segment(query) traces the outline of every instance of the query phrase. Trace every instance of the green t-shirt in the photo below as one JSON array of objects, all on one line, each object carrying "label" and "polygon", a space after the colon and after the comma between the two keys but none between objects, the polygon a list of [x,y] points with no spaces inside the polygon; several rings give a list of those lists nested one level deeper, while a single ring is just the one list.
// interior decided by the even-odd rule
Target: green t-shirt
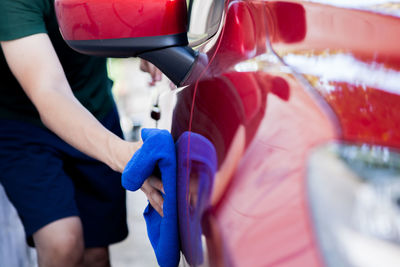
[{"label": "green t-shirt", "polygon": [[[47,33],[50,38],[65,72],[67,78],[75,96],[89,111],[99,119],[105,116],[113,107],[113,101],[111,93],[111,81],[107,78],[106,62],[106,58],[93,57],[80,54],[74,51],[66,45],[60,34],[54,10],[54,0],[0,0],[0,41],[5,41],[12,40],[39,33]],[[0,119],[13,119],[30,122],[42,126],[38,112],[32,103],[26,95],[8,67],[2,51],[0,50]]]}]

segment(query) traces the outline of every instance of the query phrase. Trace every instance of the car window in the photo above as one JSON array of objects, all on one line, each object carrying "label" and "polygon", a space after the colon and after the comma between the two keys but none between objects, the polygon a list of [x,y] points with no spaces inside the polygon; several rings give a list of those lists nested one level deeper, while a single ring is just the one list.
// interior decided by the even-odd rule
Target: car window
[{"label": "car window", "polygon": [[194,46],[198,45],[212,37],[217,31],[219,27],[224,9],[224,0],[188,0],[189,27],[188,31],[188,35],[190,46]]}]

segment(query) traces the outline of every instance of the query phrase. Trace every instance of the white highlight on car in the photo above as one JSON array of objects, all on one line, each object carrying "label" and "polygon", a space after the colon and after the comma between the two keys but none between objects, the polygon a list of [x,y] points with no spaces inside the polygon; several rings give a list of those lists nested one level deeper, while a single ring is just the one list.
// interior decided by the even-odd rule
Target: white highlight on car
[{"label": "white highlight on car", "polygon": [[308,2],[313,2],[317,3],[333,5],[333,6],[346,7],[352,7],[357,8],[364,7],[368,7],[372,5],[380,5],[385,4],[400,3],[400,0],[390,0],[392,1],[384,0],[308,0]]},{"label": "white highlight on car", "polygon": [[[368,64],[359,60],[348,54],[323,55],[317,56],[311,56],[290,54],[283,57],[284,62],[296,72],[319,77],[321,81],[324,85],[324,89],[330,91],[329,82],[344,82],[365,87],[369,87],[400,95],[400,72],[385,67],[381,64],[375,63]],[[336,89],[331,86],[332,91]]]},{"label": "white highlight on car", "polygon": [[362,10],[369,11],[376,13],[384,14],[393,16],[400,17],[400,9],[396,4],[400,3],[400,0],[307,0],[307,2],[312,2],[314,3],[330,5],[343,8],[349,8]]}]

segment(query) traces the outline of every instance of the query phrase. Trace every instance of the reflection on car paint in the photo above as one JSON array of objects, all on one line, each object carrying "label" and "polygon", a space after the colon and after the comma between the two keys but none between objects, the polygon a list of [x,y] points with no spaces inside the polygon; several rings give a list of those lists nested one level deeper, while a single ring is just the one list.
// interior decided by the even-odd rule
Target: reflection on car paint
[{"label": "reflection on car paint", "polygon": [[332,54],[334,55],[325,54],[318,56],[308,56],[296,54],[289,54],[283,57],[284,62],[293,68],[297,72],[308,75],[320,77],[318,78],[324,85],[319,88],[323,89],[327,89],[329,92],[335,90],[335,87],[329,86],[330,82],[342,82],[369,87],[375,88],[386,92],[400,95],[400,72],[395,70],[389,69],[382,64],[375,63],[369,64],[355,58],[349,54]]},{"label": "reflection on car paint", "polygon": [[307,26],[305,13],[305,9],[301,4],[289,2],[279,1],[271,1],[266,4],[266,12],[271,15],[272,23],[268,24],[268,32],[270,41],[274,43],[287,43],[285,44],[295,43],[303,41],[306,35],[307,31]]},{"label": "reflection on car paint", "polygon": [[[398,47],[400,40],[400,18],[358,10],[332,7],[306,2],[303,3],[307,32],[303,41],[292,43],[286,43],[272,39],[271,44],[272,48],[292,70],[303,75],[312,87],[318,90],[333,109],[340,122],[344,140],[400,147],[400,133],[396,130],[400,127],[399,122],[400,98],[399,91],[400,51]],[[278,26],[270,26],[274,31],[279,30]],[[390,6],[396,9],[396,4]],[[389,3],[383,0],[382,4]],[[272,13],[275,9],[269,9]]]},{"label": "reflection on car paint", "polygon": [[336,6],[338,7],[349,8],[364,10],[383,14],[396,16],[400,16],[400,0],[340,0],[342,1],[334,0],[305,0],[311,2]]},{"label": "reflection on car paint", "polygon": [[[304,18],[300,18],[292,21],[294,25],[305,22],[305,27],[306,33],[302,41],[294,42],[285,42],[280,39],[276,40],[271,37],[271,44],[275,52],[282,57],[290,53],[310,55],[314,55],[338,53],[349,54],[367,63],[377,62],[394,69],[398,69],[400,65],[400,51],[397,46],[400,41],[400,22],[399,18],[357,10],[325,6],[312,3],[305,3],[301,5],[304,9]],[[274,17],[281,15],[273,8],[268,7],[274,6],[274,2],[267,2],[266,7],[270,12],[271,22],[268,27],[270,32],[273,33],[281,31],[279,26],[280,20]],[[274,35],[281,35],[281,33]]]}]

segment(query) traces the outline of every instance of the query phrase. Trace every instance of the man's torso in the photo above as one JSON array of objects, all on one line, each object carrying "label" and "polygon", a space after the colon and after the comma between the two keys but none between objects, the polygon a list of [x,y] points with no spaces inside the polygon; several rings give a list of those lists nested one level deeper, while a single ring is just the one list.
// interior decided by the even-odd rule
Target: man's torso
[{"label": "man's torso", "polygon": [[[0,25],[0,40],[11,40],[29,35],[35,33],[47,32],[50,38],[58,56],[70,85],[76,97],[90,112],[100,119],[106,115],[111,109],[113,102],[110,89],[111,87],[111,81],[107,78],[106,63],[106,59],[81,55],[69,48],[63,40],[59,31],[54,11],[54,0],[1,0],[0,7]],[[41,125],[39,114],[20,86],[8,67],[2,51],[0,51],[0,119],[15,119]],[[44,23],[45,30],[37,26],[39,18],[40,15]],[[19,25],[22,17],[26,25]],[[31,27],[31,31],[27,33],[28,28]],[[12,27],[17,24],[19,27]]]}]

